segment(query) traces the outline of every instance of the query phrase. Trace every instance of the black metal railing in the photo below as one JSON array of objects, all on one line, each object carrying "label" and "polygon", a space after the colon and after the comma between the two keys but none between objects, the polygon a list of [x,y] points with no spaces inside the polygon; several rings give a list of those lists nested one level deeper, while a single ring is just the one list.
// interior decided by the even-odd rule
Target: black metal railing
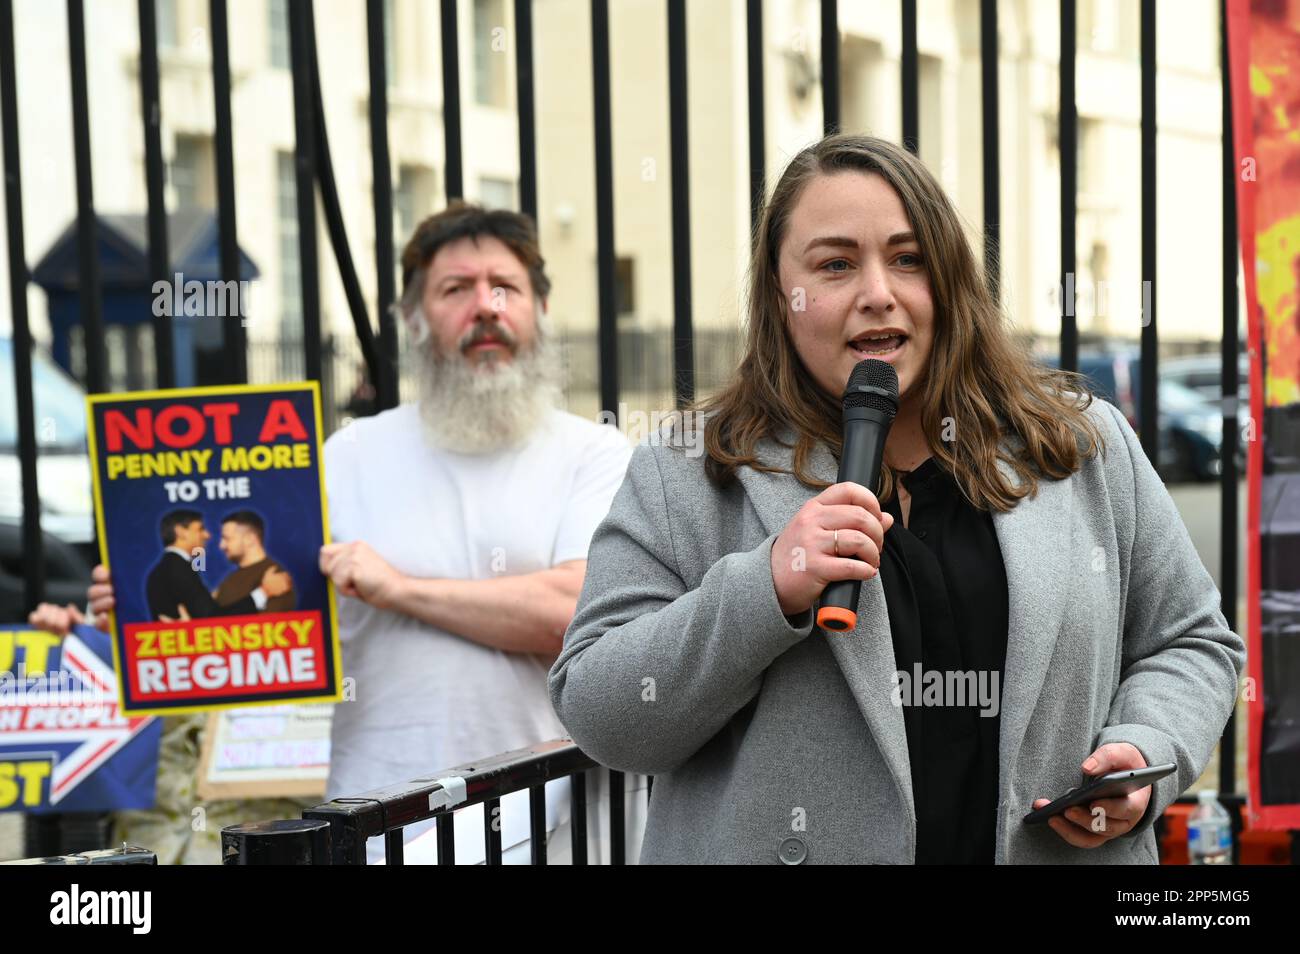
[{"label": "black metal railing", "polygon": [[[529,794],[529,848],[531,864],[547,864],[546,783],[565,778],[570,780],[570,819],[572,864],[588,864],[588,771],[601,768],[568,739],[559,739],[431,773],[424,777],[351,796],[341,797],[303,812],[301,825],[291,821],[255,823],[223,829],[223,855],[230,864],[285,863],[364,865],[367,859],[366,843],[371,837],[384,839],[386,865],[404,865],[404,828],[432,820],[436,826],[437,864],[454,865],[456,813],[470,806],[483,805],[484,858],[488,865],[500,865],[503,857],[500,808],[503,797],[526,790]],[[626,777],[620,772],[609,770],[610,863],[621,866],[626,860]]]}]

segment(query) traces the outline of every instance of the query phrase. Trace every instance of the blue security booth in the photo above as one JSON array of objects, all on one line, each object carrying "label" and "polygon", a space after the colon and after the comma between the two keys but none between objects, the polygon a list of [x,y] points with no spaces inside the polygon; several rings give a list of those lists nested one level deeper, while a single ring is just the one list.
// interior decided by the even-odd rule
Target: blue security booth
[{"label": "blue security booth", "polygon": [[[223,344],[223,321],[239,319],[209,313],[202,303],[213,301],[210,283],[221,282],[218,220],[210,209],[180,210],[168,216],[169,271],[164,301],[156,294],[150,279],[146,217],[142,214],[97,214],[97,245],[105,330],[120,326],[128,335],[128,387],[137,388],[152,384],[130,362],[142,349],[135,347],[140,332],[152,326],[155,307],[171,314],[176,386],[185,387],[198,384],[200,353],[215,355]],[[73,329],[80,327],[79,272],[76,220],[72,221],[32,271],[32,281],[46,293],[52,332],[52,355],[58,364],[72,374]],[[241,248],[239,255],[240,290],[244,290],[261,272]],[[247,321],[248,305],[245,293],[241,309]]]}]

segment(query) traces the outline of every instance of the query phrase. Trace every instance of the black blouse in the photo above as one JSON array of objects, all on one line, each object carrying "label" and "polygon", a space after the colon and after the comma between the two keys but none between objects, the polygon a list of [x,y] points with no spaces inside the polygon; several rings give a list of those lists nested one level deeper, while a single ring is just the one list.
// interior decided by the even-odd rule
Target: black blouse
[{"label": "black blouse", "polygon": [[[899,679],[894,699],[903,709],[917,820],[917,864],[993,864],[998,800],[998,753],[1000,701],[1008,631],[1008,600],[1005,568],[990,513],[976,509],[933,456],[912,471],[898,474],[911,497],[908,526],[904,527],[896,492],[882,507],[896,519],[886,536],[880,567]],[[949,674],[973,672],[974,679],[949,678]]]}]

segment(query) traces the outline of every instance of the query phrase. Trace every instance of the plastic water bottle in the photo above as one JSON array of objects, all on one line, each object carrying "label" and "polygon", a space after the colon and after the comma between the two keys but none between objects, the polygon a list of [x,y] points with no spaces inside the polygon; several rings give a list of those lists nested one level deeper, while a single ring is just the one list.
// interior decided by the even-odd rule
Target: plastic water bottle
[{"label": "plastic water bottle", "polygon": [[1217,799],[1217,790],[1203,790],[1198,793],[1198,805],[1187,821],[1190,864],[1232,864],[1232,832],[1230,816]]}]

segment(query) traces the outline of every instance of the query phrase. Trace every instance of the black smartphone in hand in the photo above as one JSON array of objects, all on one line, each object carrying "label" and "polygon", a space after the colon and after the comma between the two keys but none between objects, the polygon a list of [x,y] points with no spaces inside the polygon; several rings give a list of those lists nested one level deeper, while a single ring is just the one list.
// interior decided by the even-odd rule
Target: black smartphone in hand
[{"label": "black smartphone in hand", "polygon": [[1073,806],[1084,804],[1100,799],[1126,796],[1176,771],[1176,764],[1169,764],[1122,770],[1096,777],[1077,787],[1071,789],[1048,804],[1032,811],[1023,818],[1024,824],[1039,824]]}]

